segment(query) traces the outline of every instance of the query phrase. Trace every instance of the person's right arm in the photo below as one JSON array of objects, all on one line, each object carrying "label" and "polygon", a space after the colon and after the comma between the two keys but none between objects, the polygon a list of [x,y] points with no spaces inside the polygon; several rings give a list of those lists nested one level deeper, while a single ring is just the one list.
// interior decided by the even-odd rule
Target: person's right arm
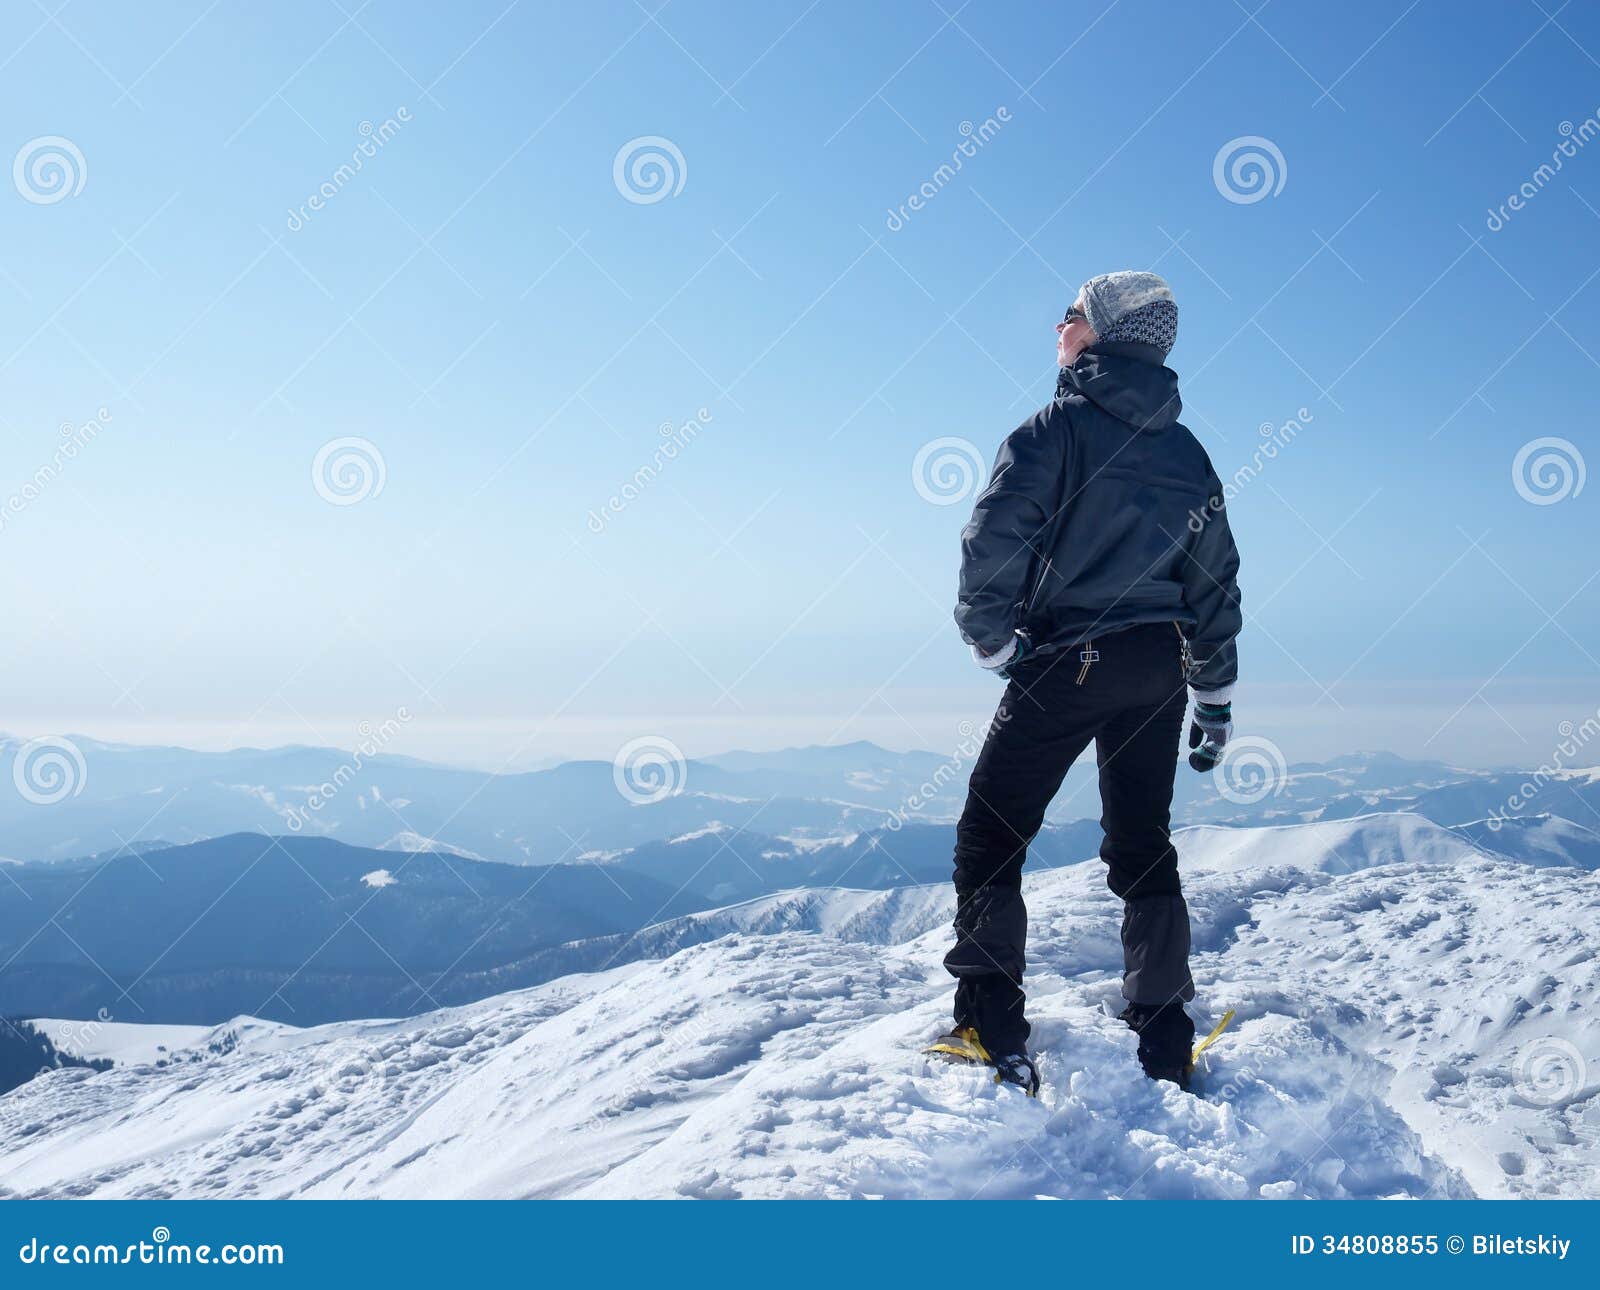
[{"label": "person's right arm", "polygon": [[955,619],[964,639],[981,655],[1000,659],[1015,645],[1016,612],[1040,553],[1038,548],[1062,502],[1064,433],[1041,413],[1014,431],[1000,447],[988,485],[976,500],[972,516],[962,533],[962,561]]}]

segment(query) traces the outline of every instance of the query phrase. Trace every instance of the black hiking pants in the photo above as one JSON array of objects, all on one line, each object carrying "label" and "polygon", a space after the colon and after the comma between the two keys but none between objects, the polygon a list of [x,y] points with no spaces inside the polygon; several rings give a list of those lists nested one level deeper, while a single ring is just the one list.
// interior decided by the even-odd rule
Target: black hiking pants
[{"label": "black hiking pants", "polygon": [[1153,1008],[1194,997],[1188,964],[1189,922],[1169,830],[1174,779],[1187,700],[1183,639],[1174,622],[1128,628],[1016,666],[973,772],[957,835],[954,879],[957,891],[956,944],[943,961],[956,980],[955,1024],[975,1026],[985,1047],[997,1054],[1023,1051],[1029,1034],[1022,987],[1027,921],[1020,880],[1026,852],[1069,768],[1092,740],[1096,745],[1108,886],[1123,902],[1124,995],[1131,1003]]}]

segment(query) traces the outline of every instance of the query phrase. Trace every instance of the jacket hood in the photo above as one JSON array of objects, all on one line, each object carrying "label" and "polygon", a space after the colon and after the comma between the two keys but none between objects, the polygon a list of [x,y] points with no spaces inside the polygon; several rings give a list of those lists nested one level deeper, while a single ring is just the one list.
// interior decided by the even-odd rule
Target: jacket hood
[{"label": "jacket hood", "polygon": [[1076,391],[1111,416],[1138,430],[1161,430],[1176,423],[1182,410],[1177,374],[1159,361],[1159,350],[1139,343],[1100,343],[1084,351],[1070,367],[1060,369],[1057,397]]}]

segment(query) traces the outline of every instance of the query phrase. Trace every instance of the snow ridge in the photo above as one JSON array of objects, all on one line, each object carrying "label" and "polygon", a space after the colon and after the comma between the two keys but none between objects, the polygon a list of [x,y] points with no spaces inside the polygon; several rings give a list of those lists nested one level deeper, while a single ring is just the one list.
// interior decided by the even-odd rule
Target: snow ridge
[{"label": "snow ridge", "polygon": [[1030,1010],[1044,1087],[1034,1102],[976,1070],[931,1063],[917,1049],[946,1024],[949,982],[940,965],[950,907],[944,890],[789,892],[677,921],[718,935],[647,960],[415,1018],[251,1032],[226,1051],[196,1050],[164,1065],[49,1073],[0,1100],[0,1192],[25,1196],[1312,1197],[1600,1195],[1599,878],[1580,868],[1523,862],[1479,850],[1463,836],[1411,815],[1375,815],[1298,827],[1184,830],[1177,838],[1195,924],[1196,1014],[1204,1026],[1229,1006],[1239,1015],[1189,1095],[1139,1076],[1132,1037],[1118,1021],[1118,908],[1095,861],[1030,874]]}]

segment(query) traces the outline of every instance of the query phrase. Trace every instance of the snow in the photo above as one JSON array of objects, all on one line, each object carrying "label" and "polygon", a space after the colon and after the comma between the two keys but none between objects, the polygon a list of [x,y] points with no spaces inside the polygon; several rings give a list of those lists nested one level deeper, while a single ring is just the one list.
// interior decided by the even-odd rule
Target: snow
[{"label": "snow", "polygon": [[380,844],[378,849],[411,853],[437,853],[472,860],[484,860],[482,855],[409,830],[397,833]]},{"label": "snow", "polygon": [[396,884],[397,880],[389,869],[381,868],[362,875],[361,882],[372,889],[379,889]]},{"label": "snow", "polygon": [[846,773],[845,782],[850,788],[868,792],[881,792],[891,783],[888,774],[867,770],[855,770]]},{"label": "snow", "polygon": [[1572,865],[1592,869],[1600,868],[1600,833],[1557,816],[1540,814],[1532,816],[1482,820],[1456,826],[1457,831],[1471,839],[1483,849],[1534,864],[1549,865]]},{"label": "snow", "polygon": [[642,929],[636,936],[653,943],[690,945],[732,933],[770,934],[781,931],[809,931],[867,944],[888,945],[902,943],[932,928],[947,926],[953,915],[953,897],[949,888],[939,887],[906,887],[887,890],[821,889],[801,888],[757,897],[732,905],[684,916]]},{"label": "snow", "polygon": [[704,827],[666,839],[668,845],[678,845],[706,837],[715,837],[734,832],[731,827],[718,821],[711,821]]},{"label": "snow", "polygon": [[109,1059],[119,1066],[153,1065],[158,1062],[198,1060],[214,1045],[226,1044],[231,1049],[262,1046],[266,1042],[299,1032],[297,1027],[243,1015],[221,1026],[171,1025],[117,1022],[98,1018],[85,1020],[33,1018],[30,1022],[49,1037],[52,1043],[64,1053],[87,1059]]},{"label": "snow", "polygon": [[[862,835],[857,831],[842,834],[814,836],[778,834],[776,839],[789,845],[795,854],[805,855],[836,847],[847,847],[853,845]],[[782,852],[764,853],[764,857],[784,858]]]},{"label": "snow", "polygon": [[89,1059],[109,1059],[119,1065],[149,1064],[170,1057],[172,1053],[200,1044],[212,1033],[212,1026],[158,1025],[89,1020],[33,1019],[32,1024],[49,1038],[58,1050],[73,1056]]},{"label": "snow", "polygon": [[979,1070],[931,1062],[917,1050],[948,1024],[947,889],[789,892],[694,916],[719,935],[670,955],[418,1017],[246,1034],[229,1052],[191,1045],[192,1060],[105,1072],[51,1071],[0,1100],[0,1195],[125,1197],[1317,1197],[1600,1196],[1600,879],[1594,872],[1494,855],[1416,816],[1393,814],[1269,829],[1198,828],[1177,834],[1195,927],[1196,1017],[1205,1029],[1229,1006],[1238,1014],[1187,1095],[1139,1075],[1132,1037],[1118,1021],[1119,909],[1094,861],[1028,875],[1030,1013],[1043,1086],[1036,1102]]}]

